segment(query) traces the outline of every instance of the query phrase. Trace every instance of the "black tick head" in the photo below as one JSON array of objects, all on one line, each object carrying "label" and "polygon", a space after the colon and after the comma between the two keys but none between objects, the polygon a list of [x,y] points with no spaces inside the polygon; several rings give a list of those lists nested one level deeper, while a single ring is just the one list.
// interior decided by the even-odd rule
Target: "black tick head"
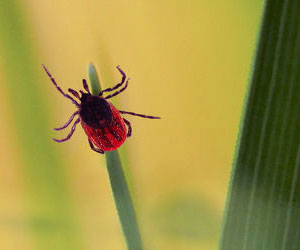
[{"label": "black tick head", "polygon": [[110,106],[110,105],[104,98],[94,95],[83,93],[82,92],[82,97],[80,98],[81,102],[79,110],[79,114],[81,118],[87,125],[96,129],[101,128],[108,127],[112,120],[112,112]]}]

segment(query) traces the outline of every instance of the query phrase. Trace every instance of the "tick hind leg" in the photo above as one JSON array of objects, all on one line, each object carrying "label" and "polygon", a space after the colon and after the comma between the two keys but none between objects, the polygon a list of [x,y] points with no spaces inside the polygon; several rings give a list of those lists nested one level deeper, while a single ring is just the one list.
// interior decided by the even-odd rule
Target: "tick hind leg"
[{"label": "tick hind leg", "polygon": [[91,141],[92,140],[88,139],[89,144],[92,150],[93,150],[98,153],[103,154],[104,154],[105,151],[101,149],[95,147]]},{"label": "tick hind leg", "polygon": [[78,115],[79,111],[77,111],[73,113],[70,118],[67,122],[66,124],[61,127],[57,128],[54,128],[54,130],[61,130],[69,126],[69,125],[73,120],[76,115]]},{"label": "tick hind leg", "polygon": [[63,139],[59,139],[53,138],[53,140],[60,143],[66,141],[70,139],[74,132],[76,128],[76,125],[80,122],[80,118],[78,118],[74,123],[70,132],[67,136],[67,137]]},{"label": "tick hind leg", "polygon": [[127,119],[123,118],[123,119],[125,123],[128,127],[127,137],[130,137],[132,133],[132,128],[130,123]]},{"label": "tick hind leg", "polygon": [[152,116],[141,114],[136,113],[132,112],[124,111],[119,110],[120,113],[123,114],[127,114],[135,116],[138,116],[143,118],[154,119],[161,119],[161,117]]}]

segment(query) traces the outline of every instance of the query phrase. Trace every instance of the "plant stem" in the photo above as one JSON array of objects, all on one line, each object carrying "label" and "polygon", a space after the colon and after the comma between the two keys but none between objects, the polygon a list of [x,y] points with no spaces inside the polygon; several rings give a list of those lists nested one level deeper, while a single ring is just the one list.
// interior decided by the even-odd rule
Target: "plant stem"
[{"label": "plant stem", "polygon": [[[129,250],[142,250],[143,248],[137,221],[135,211],[124,173],[123,168],[119,157],[118,150],[113,151],[105,153],[106,159],[106,164],[108,173],[110,180],[111,187],[115,202],[117,211],[121,225],[127,244]],[[101,90],[101,86],[94,65],[90,63],[89,70],[89,76],[91,84],[92,94],[97,95]]]}]

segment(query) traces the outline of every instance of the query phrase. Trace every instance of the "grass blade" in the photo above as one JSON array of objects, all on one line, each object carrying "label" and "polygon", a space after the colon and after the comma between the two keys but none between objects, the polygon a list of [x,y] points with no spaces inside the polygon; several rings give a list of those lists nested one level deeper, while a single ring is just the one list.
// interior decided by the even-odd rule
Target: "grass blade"
[{"label": "grass blade", "polygon": [[[107,170],[109,175],[112,191],[116,205],[117,212],[120,220],[121,225],[127,244],[129,250],[141,250],[143,249],[135,212],[133,204],[126,180],[120,158],[119,157],[118,150],[113,151],[105,153],[106,158]],[[101,89],[99,80],[94,65],[91,64],[89,67],[89,76],[91,84],[92,93],[97,95]]]},{"label": "grass blade", "polygon": [[266,3],[259,43],[242,126],[234,164],[234,170],[226,210],[223,233],[220,245],[220,250],[238,249],[243,250],[259,249],[274,250],[280,249],[284,250],[299,249],[300,243],[300,183],[299,178],[300,156],[300,121],[298,117],[300,113],[300,60],[299,56],[300,50],[300,21],[299,16],[300,4],[298,0],[283,1],[279,0],[266,1]]},{"label": "grass blade", "polygon": [[[35,50],[36,46],[31,36],[30,26],[27,24],[22,7],[21,1],[13,0],[0,2],[0,42],[1,60],[3,64],[1,79],[1,83],[7,83],[6,87],[2,89],[8,97],[10,110],[14,121],[12,125],[14,133],[11,139],[17,146],[16,159],[20,160],[18,164],[18,170],[22,180],[19,185],[23,185],[26,207],[25,215],[12,213],[13,228],[12,235],[17,243],[24,233],[30,235],[33,245],[33,249],[56,250],[75,249],[81,249],[82,243],[78,234],[73,212],[73,206],[68,188],[67,179],[63,166],[63,159],[58,159],[50,134],[49,111],[46,107],[46,95],[39,89],[45,82],[41,80],[42,70],[40,61]],[[5,217],[1,217],[2,224]],[[11,220],[8,216],[5,220]],[[5,223],[0,225],[4,227]]]}]

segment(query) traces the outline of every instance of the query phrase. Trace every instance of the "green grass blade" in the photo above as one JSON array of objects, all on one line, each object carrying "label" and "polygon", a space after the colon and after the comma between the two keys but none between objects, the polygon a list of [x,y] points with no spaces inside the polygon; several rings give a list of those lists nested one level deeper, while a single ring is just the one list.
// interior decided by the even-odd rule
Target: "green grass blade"
[{"label": "green grass blade", "polygon": [[[7,219],[13,218],[13,224],[12,236],[16,238],[16,242],[25,235],[32,237],[28,240],[34,245],[33,249],[53,250],[80,249],[82,243],[78,237],[76,224],[72,210],[73,205],[68,191],[67,178],[63,166],[63,160],[58,158],[50,133],[49,111],[46,107],[46,94],[41,91],[41,86],[47,83],[47,75],[43,80],[41,63],[34,48],[36,48],[34,41],[30,35],[32,33],[24,15],[21,2],[16,0],[0,1],[0,49],[2,70],[1,82],[8,84],[1,90],[6,91],[7,98],[14,123],[12,124],[14,131],[13,137],[9,143],[13,142],[17,145],[16,158],[18,162],[18,169],[21,179],[22,191],[24,188],[25,213],[16,214],[12,211],[11,218],[1,217],[1,223]],[[5,116],[1,120],[5,122]],[[1,224],[4,228],[6,224]]]},{"label": "green grass blade", "polygon": [[130,195],[121,163],[118,152],[117,150],[111,152],[107,152],[106,155],[107,167],[109,175],[111,186],[120,220],[127,243],[130,250],[142,250],[142,244],[134,210],[133,204]]},{"label": "green grass blade", "polygon": [[89,77],[90,81],[91,91],[93,94],[97,95],[99,94],[101,90],[101,86],[97,73],[96,69],[93,64],[90,64],[88,70]]},{"label": "green grass blade", "polygon": [[259,43],[242,124],[242,128],[237,149],[228,200],[226,206],[225,218],[222,238],[220,242],[220,250],[258,250],[262,249],[271,250],[286,250],[299,249],[300,243],[300,182],[299,178],[300,156],[300,56],[300,1],[296,0],[285,1],[279,0],[268,0],[265,7]]},{"label": "green grass blade", "polygon": [[[139,230],[133,204],[126,180],[120,158],[117,150],[105,153],[106,158],[107,170],[109,175],[112,191],[116,205],[117,212],[120,220],[121,225],[127,244],[129,250],[142,250],[143,248]],[[92,92],[94,94],[98,94],[101,89],[99,80],[94,66],[91,64],[88,71],[91,84]]]}]

